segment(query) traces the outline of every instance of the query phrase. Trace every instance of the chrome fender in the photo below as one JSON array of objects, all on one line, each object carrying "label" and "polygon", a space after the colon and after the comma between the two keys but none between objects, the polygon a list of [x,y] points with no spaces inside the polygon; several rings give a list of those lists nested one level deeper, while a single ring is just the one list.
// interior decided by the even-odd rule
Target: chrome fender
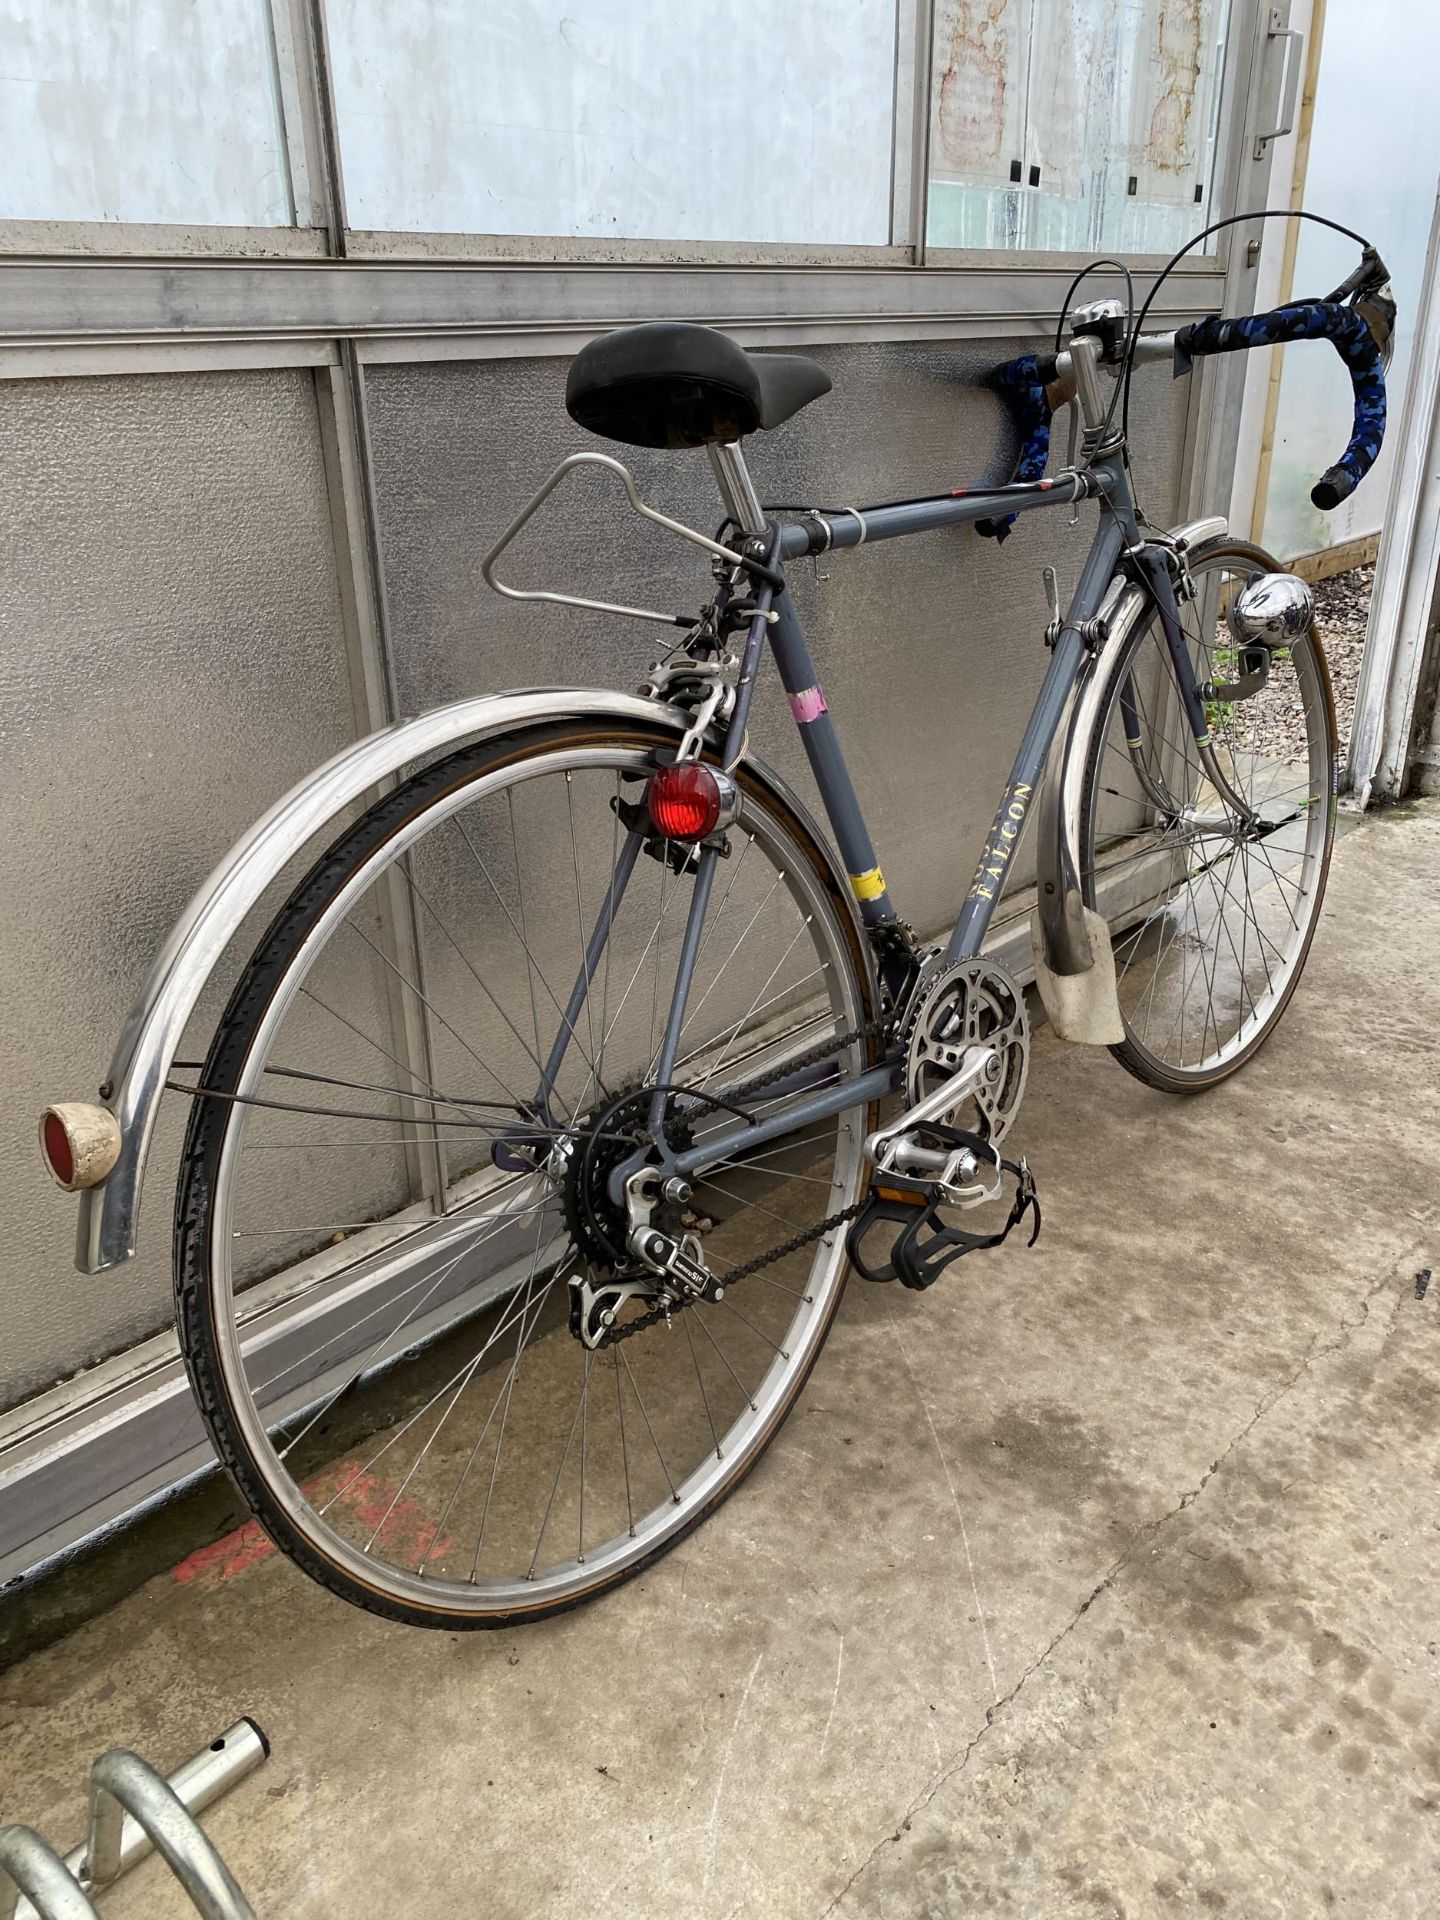
[{"label": "chrome fender", "polygon": [[[604,689],[534,689],[464,700],[378,731],[342,751],[290,790],[234,846],[193,897],[165,943],[124,1025],[101,1096],[120,1126],[119,1157],[102,1183],[81,1192],[75,1265],[84,1273],[114,1269],[134,1255],[140,1191],[161,1095],[189,1019],[211,973],[247,916],[279,872],[353,803],[418,761],[488,736],[558,719],[599,717],[661,725],[681,734],[689,724],[689,714],[654,700]],[[767,768],[747,763],[808,826],[808,812]],[[837,890],[848,901],[849,886],[837,867]],[[823,835],[811,829],[820,846],[829,846]]]},{"label": "chrome fender", "polygon": [[1038,915],[1044,963],[1055,976],[1078,976],[1089,972],[1096,960],[1086,919],[1080,878],[1081,834],[1085,771],[1094,734],[1101,720],[1110,663],[1132,634],[1148,605],[1143,590],[1117,575],[1102,607],[1108,631],[1101,647],[1087,657],[1051,746],[1041,787],[1037,825],[1037,879]]}]

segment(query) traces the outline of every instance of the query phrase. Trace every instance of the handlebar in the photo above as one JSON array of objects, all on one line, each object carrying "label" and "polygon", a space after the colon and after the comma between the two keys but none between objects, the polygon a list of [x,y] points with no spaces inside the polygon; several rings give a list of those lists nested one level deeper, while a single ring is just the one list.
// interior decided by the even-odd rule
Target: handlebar
[{"label": "handlebar", "polygon": [[1184,372],[1193,357],[1305,339],[1329,338],[1349,371],[1355,397],[1352,436],[1340,459],[1326,471],[1310,493],[1315,506],[1331,511],[1350,495],[1373,464],[1382,446],[1386,423],[1386,397],[1383,361],[1375,339],[1363,315],[1349,304],[1315,301],[1281,307],[1268,313],[1229,319],[1212,316],[1179,330],[1175,337],[1176,372]]},{"label": "handlebar", "polygon": [[[1057,358],[1053,355],[1042,356],[1024,355],[993,370],[989,383],[1007,401],[1019,431],[1020,443],[1012,481],[1031,482],[1043,477],[1048,458],[1053,410],[1047,389],[1057,379]],[[976,522],[977,532],[1002,544],[1018,516],[1013,514]]]},{"label": "handlebar", "polygon": [[[1214,315],[1165,335],[1137,334],[1129,352],[1135,363],[1170,358],[1177,376],[1189,372],[1195,357],[1305,339],[1329,338],[1350,372],[1354,395],[1353,433],[1343,454],[1315,485],[1310,496],[1317,507],[1331,511],[1353,492],[1381,452],[1386,423],[1384,360],[1366,316],[1354,306],[1332,299],[1292,304],[1264,314],[1227,319]],[[1073,395],[1074,353],[1022,356],[995,369],[987,383],[1005,399],[1015,418],[1021,439],[1013,480],[1030,483],[1044,476],[1054,407]],[[1123,342],[1086,341],[1091,360],[1119,371],[1127,358]],[[977,523],[977,531],[1003,542],[1016,515]]]}]

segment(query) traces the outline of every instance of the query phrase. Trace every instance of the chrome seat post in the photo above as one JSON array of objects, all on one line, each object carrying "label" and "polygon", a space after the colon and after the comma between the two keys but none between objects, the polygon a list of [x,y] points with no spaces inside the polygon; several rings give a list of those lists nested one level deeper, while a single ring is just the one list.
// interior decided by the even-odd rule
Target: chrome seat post
[{"label": "chrome seat post", "polygon": [[764,530],[765,516],[752,482],[740,443],[710,443],[706,450],[727,512],[744,533],[758,533]]}]

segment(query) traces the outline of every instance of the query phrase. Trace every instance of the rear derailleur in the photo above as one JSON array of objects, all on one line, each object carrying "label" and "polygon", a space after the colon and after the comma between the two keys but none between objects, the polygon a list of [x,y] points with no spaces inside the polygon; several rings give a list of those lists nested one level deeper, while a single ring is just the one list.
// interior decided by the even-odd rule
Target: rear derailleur
[{"label": "rear derailleur", "polygon": [[[1041,1217],[1034,1179],[1025,1160],[1002,1159],[997,1145],[1018,1111],[1028,1069],[1028,1027],[1022,990],[999,966],[983,961],[932,964],[929,980],[922,979],[907,1021],[906,1089],[911,1103],[897,1118],[868,1136],[864,1151],[876,1170],[868,1199],[851,1226],[846,1242],[850,1260],[863,1278],[926,1289],[963,1254],[999,1246],[1028,1214],[1032,1217],[1031,1246],[1038,1237]],[[1003,1201],[1008,1190],[1011,1202],[1002,1226],[989,1233],[973,1233],[946,1220],[946,1213]],[[882,1226],[894,1229],[886,1260],[866,1253],[865,1242]],[[972,1125],[955,1124],[963,1115]]]},{"label": "rear derailleur", "polygon": [[[694,1196],[688,1180],[665,1177],[657,1166],[644,1162],[623,1176],[621,1204],[608,1201],[611,1178],[620,1179],[620,1164],[628,1156],[625,1135],[635,1126],[630,1159],[644,1150],[644,1134],[638,1123],[648,1116],[651,1093],[645,1088],[619,1097],[600,1115],[596,1135],[575,1155],[563,1194],[578,1260],[569,1278],[571,1333],[592,1351],[623,1338],[697,1300],[719,1301],[725,1289],[707,1267],[699,1230],[706,1222],[686,1205]],[[621,1319],[622,1311],[632,1302],[646,1309],[639,1318]]]}]

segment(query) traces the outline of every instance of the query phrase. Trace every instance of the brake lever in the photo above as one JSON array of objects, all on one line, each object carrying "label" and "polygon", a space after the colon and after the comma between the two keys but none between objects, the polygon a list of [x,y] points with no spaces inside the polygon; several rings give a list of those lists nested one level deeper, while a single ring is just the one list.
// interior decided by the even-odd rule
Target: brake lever
[{"label": "brake lever", "polygon": [[1367,244],[1363,249],[1361,262],[1339,286],[1326,297],[1325,304],[1336,304],[1351,299],[1355,294],[1377,291],[1388,283],[1391,277],[1388,268],[1375,247]]}]

